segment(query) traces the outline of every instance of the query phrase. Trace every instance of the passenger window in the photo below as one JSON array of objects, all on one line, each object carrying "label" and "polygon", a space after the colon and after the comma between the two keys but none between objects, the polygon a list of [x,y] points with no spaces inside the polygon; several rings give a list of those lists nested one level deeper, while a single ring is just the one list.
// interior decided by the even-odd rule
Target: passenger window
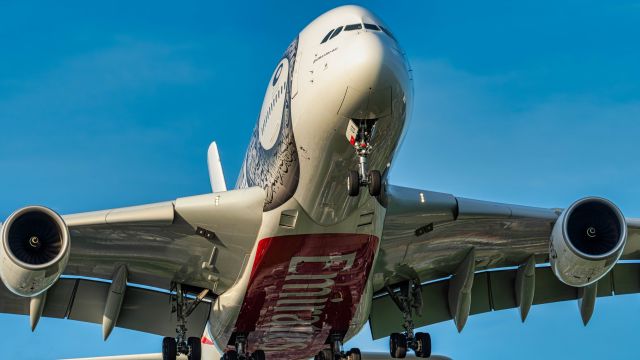
[{"label": "passenger window", "polygon": [[332,33],[333,33],[334,29],[333,29],[329,31],[326,35],[321,42],[321,44],[326,42],[329,38]]},{"label": "passenger window", "polygon": [[356,24],[346,25],[344,28],[345,31],[349,31],[362,29],[362,25],[358,23],[359,24]]},{"label": "passenger window", "polygon": [[338,27],[333,33],[330,37],[330,39],[332,39],[338,35],[342,30],[342,27]]},{"label": "passenger window", "polygon": [[380,29],[377,25],[373,24],[364,23],[364,28],[370,30],[380,31]]}]

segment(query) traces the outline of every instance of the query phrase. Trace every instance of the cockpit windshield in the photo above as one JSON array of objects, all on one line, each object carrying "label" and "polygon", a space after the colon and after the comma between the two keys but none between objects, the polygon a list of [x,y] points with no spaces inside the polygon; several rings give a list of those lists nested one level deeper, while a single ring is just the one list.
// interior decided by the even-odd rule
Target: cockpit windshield
[{"label": "cockpit windshield", "polygon": [[382,31],[395,41],[397,42],[396,38],[386,29],[381,26],[375,24],[367,23],[357,23],[355,24],[350,24],[333,29],[328,32],[321,41],[321,45],[322,44],[332,39],[337,36],[343,31],[351,31],[360,30],[364,29],[370,31]]}]

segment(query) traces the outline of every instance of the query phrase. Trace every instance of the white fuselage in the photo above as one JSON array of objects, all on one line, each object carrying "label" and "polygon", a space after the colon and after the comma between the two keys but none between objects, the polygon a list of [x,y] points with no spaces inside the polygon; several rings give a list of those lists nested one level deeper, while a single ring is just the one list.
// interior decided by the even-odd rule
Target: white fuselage
[{"label": "white fuselage", "polygon": [[324,344],[329,334],[339,333],[345,340],[356,334],[367,320],[371,298],[371,270],[376,258],[385,213],[384,196],[372,197],[364,188],[357,197],[348,197],[345,179],[349,170],[357,170],[358,162],[355,149],[345,136],[349,121],[376,120],[375,131],[371,139],[372,151],[368,158],[369,167],[386,175],[403,133],[411,108],[413,92],[407,63],[397,43],[380,20],[365,9],[355,6],[343,6],[322,15],[306,27],[288,48],[270,78],[261,112],[237,184],[238,188],[260,186],[267,194],[261,228],[253,250],[236,283],[216,300],[212,311],[206,336],[223,349],[239,334],[249,337],[249,350],[261,349],[279,359],[312,357]]}]

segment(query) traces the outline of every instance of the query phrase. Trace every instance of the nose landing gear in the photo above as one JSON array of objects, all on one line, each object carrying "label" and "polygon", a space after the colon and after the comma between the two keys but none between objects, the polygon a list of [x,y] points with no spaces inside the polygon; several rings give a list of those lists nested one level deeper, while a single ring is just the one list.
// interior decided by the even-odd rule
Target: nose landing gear
[{"label": "nose landing gear", "polygon": [[351,119],[347,131],[347,138],[353,146],[357,154],[359,162],[358,169],[349,171],[347,178],[347,188],[349,196],[355,197],[359,195],[360,187],[368,187],[370,196],[376,196],[380,195],[382,188],[382,177],[380,171],[376,170],[369,171],[367,158],[371,152],[372,148],[370,141],[375,129],[375,120],[361,120],[358,126]]},{"label": "nose landing gear", "polygon": [[427,358],[431,356],[431,339],[428,333],[419,332],[414,334],[414,324],[412,318],[414,312],[419,315],[422,308],[422,299],[419,280],[411,280],[400,286],[400,291],[396,292],[388,286],[385,286],[391,298],[403,314],[404,321],[403,326],[406,332],[400,333],[392,333],[390,336],[390,354],[392,358],[405,358],[408,349],[414,350],[416,357]]}]

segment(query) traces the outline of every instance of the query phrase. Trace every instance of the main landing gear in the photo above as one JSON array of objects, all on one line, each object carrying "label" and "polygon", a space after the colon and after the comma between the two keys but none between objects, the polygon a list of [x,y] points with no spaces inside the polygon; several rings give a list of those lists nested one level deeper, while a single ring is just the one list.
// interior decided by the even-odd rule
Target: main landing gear
[{"label": "main landing gear", "polygon": [[248,340],[246,334],[235,334],[235,350],[227,350],[224,354],[221,360],[265,360],[266,358],[265,352],[262,350],[257,350],[251,354],[247,350],[248,344]]},{"label": "main landing gear", "polygon": [[369,194],[372,196],[379,196],[382,189],[382,177],[380,171],[376,170],[368,171],[368,166],[367,159],[372,149],[370,141],[375,128],[375,120],[359,120],[359,126],[355,125],[352,120],[349,128],[353,130],[353,134],[348,136],[352,145],[353,145],[359,159],[358,170],[350,170],[347,177],[347,188],[349,196],[355,197],[359,195],[360,187],[368,187]]},{"label": "main landing gear", "polygon": [[416,280],[410,280],[400,286],[400,291],[396,292],[387,285],[386,288],[391,298],[403,314],[404,321],[403,326],[406,332],[400,333],[392,333],[390,336],[390,354],[392,358],[406,358],[407,349],[412,349],[415,353],[416,357],[423,358],[427,358],[431,356],[431,339],[429,334],[420,332],[414,334],[414,324],[412,318],[414,311],[417,315],[421,315],[422,303],[422,299],[420,287],[420,282]]},{"label": "main landing gear", "polygon": [[325,349],[319,352],[314,358],[314,360],[361,360],[361,351],[357,348],[353,348],[348,351],[343,351],[342,347],[342,336],[338,334],[333,334],[330,336],[331,348],[329,349]]},{"label": "main landing gear", "polygon": [[178,354],[183,354],[187,356],[189,360],[201,360],[201,342],[199,337],[187,337],[187,319],[209,292],[207,288],[200,292],[195,299],[190,300],[180,284],[173,284],[172,293],[175,291],[175,295],[172,295],[172,313],[176,313],[178,324],[175,330],[177,334],[175,338],[165,337],[162,343],[162,356],[163,360],[175,360]]}]

